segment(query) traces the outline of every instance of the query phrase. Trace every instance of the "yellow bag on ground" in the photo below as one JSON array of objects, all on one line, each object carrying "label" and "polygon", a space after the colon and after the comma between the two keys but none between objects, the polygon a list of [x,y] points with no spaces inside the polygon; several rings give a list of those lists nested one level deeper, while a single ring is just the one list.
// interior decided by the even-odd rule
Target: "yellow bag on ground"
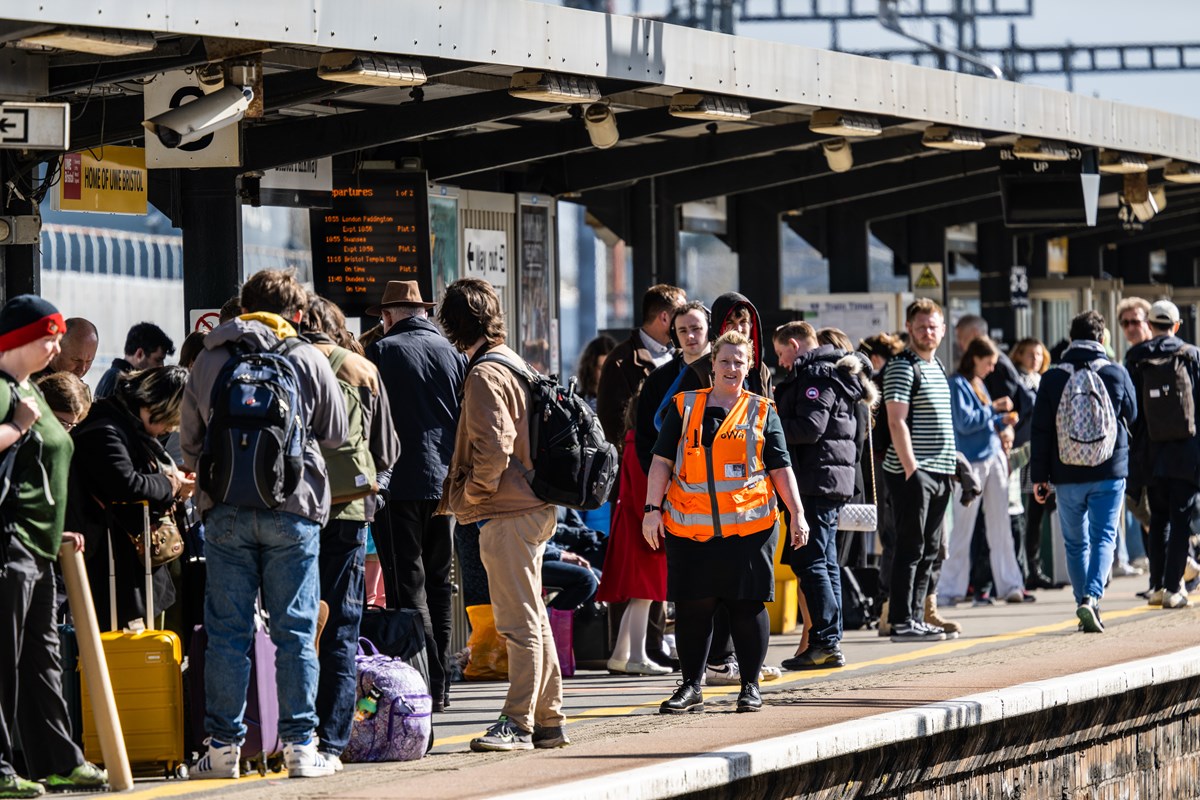
[{"label": "yellow bag on ground", "polygon": [[508,661],[506,639],[497,632],[494,619],[492,605],[469,605],[466,609],[471,628],[471,632],[467,645],[470,654],[468,663],[464,670],[464,677],[468,680],[508,680]]}]

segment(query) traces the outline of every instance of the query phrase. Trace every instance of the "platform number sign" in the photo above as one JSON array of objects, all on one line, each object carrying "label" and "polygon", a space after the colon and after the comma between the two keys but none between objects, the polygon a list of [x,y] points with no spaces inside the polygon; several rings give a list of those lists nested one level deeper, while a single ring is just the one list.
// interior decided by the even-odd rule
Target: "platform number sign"
[{"label": "platform number sign", "polygon": [[[146,166],[152,168],[187,167],[227,167],[240,165],[240,142],[238,125],[230,125],[177,148],[167,148],[150,132],[145,136]],[[144,96],[144,118],[149,119],[168,110],[177,108],[224,87],[222,82],[210,84],[202,83],[194,70],[178,70],[159,74],[146,85]]]},{"label": "platform number sign", "polygon": [[1026,309],[1030,307],[1029,296],[1029,283],[1026,266],[1012,266],[1010,273],[1010,298],[1012,307],[1016,309]]}]

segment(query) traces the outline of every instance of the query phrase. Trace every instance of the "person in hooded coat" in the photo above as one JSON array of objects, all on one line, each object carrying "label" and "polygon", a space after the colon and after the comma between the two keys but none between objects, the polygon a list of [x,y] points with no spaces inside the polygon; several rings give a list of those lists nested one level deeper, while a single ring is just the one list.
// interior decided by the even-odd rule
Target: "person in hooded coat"
[{"label": "person in hooded coat", "polygon": [[759,313],[751,301],[742,294],[735,292],[729,292],[718,297],[714,302],[712,308],[712,336],[714,340],[728,330],[736,330],[751,339],[753,345],[755,366],[747,377],[745,388],[754,393],[772,399],[773,393],[771,370],[763,356],[764,338]]},{"label": "person in hooded coat", "polygon": [[820,344],[810,323],[794,322],[781,327],[774,338],[796,349],[790,372],[776,390],[776,400],[811,534],[805,546],[785,550],[785,559],[799,578],[812,620],[807,648],[782,663],[786,669],[809,669],[844,666],[845,660],[839,646],[842,636],[841,583],[836,534],[841,507],[854,495],[861,440],[859,425],[869,420],[869,408],[878,402],[878,391],[871,379],[871,366],[867,357],[829,344]]}]

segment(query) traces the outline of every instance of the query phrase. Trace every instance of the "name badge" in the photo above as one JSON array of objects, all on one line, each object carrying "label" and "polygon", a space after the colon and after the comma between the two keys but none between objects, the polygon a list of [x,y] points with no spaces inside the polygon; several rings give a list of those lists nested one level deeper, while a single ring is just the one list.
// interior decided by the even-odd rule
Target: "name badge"
[{"label": "name badge", "polygon": [[725,464],[725,478],[727,479],[746,478],[746,465],[741,463]]}]

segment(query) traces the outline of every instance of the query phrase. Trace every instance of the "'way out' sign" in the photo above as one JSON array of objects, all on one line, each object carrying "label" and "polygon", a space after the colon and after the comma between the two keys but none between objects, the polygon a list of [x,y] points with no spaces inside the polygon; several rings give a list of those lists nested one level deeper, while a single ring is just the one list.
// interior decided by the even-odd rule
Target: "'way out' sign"
[{"label": "'way out' sign", "polygon": [[25,149],[66,150],[69,145],[70,132],[69,105],[60,103],[29,103],[7,102],[0,104],[0,149]]}]

